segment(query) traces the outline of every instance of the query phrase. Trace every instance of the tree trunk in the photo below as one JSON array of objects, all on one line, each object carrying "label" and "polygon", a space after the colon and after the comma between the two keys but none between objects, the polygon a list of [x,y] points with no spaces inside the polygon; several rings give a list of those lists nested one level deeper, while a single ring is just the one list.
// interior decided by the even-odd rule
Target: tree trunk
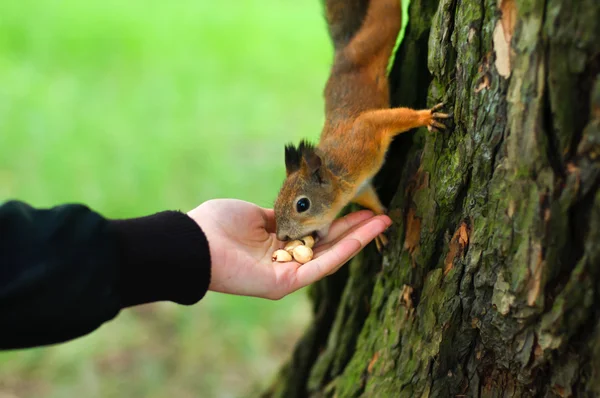
[{"label": "tree trunk", "polygon": [[339,272],[311,287],[315,318],[265,397],[317,397],[578,396],[600,396],[600,1],[594,0],[411,0],[407,33],[398,51],[390,77],[394,104],[421,108],[442,101],[454,116],[446,132],[429,133],[424,129],[397,137],[377,182],[384,203],[388,203],[394,226],[389,232],[390,244],[382,257],[371,245]]}]

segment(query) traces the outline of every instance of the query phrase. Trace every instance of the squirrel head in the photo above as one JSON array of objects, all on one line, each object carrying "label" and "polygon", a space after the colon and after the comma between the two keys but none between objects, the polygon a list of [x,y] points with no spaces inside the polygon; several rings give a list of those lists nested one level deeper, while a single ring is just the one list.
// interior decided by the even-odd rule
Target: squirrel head
[{"label": "squirrel head", "polygon": [[297,148],[290,144],[285,147],[286,178],[280,191],[274,206],[277,228],[277,238],[280,240],[297,239],[315,232],[325,235],[338,212],[331,206],[337,199],[337,185],[333,175],[314,146],[302,140]]}]

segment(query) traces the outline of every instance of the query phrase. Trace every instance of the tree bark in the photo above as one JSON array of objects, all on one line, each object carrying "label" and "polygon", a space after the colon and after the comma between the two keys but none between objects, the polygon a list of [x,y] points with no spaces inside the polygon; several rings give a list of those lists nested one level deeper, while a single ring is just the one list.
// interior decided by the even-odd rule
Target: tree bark
[{"label": "tree bark", "polygon": [[314,320],[265,397],[389,397],[506,396],[587,397],[600,395],[600,1],[596,0],[411,0],[408,27],[390,75],[394,104],[421,108],[443,101],[454,117],[445,133],[429,133],[424,129],[397,137],[376,183],[395,225],[389,232],[390,244],[382,257],[370,246],[338,273],[312,286]]}]

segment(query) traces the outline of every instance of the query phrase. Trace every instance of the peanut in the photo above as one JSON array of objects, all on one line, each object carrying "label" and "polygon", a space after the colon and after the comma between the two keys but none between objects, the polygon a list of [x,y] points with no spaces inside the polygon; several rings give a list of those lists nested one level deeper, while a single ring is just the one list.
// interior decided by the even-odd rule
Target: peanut
[{"label": "peanut", "polygon": [[306,246],[298,246],[293,249],[293,256],[296,261],[302,264],[304,264],[308,262],[312,259],[313,255],[313,252],[311,248]]},{"label": "peanut", "polygon": [[289,242],[285,245],[284,250],[292,254],[294,248],[303,244],[303,242],[299,240],[294,240]]},{"label": "peanut", "polygon": [[292,260],[292,256],[285,250],[281,250],[281,249],[275,251],[272,256],[272,260],[278,262],[287,262]]},{"label": "peanut", "polygon": [[314,246],[315,240],[311,234],[300,239],[301,242],[306,246],[310,248],[311,248]]}]

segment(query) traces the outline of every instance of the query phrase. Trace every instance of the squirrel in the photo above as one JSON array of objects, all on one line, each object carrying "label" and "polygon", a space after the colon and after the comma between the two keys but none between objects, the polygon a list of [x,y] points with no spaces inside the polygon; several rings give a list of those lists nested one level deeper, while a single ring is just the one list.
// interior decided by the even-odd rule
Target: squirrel
[{"label": "squirrel", "polygon": [[[285,146],[286,178],[275,201],[276,236],[279,240],[286,241],[315,233],[321,237],[326,235],[332,222],[347,204],[355,203],[371,210],[376,214],[383,214],[387,211],[380,201],[372,183],[373,178],[383,165],[386,153],[394,136],[414,128],[426,126],[430,132],[447,127],[437,119],[449,118],[448,114],[436,112],[444,104],[439,104],[430,109],[390,108],[389,88],[387,66],[393,51],[401,25],[401,0],[325,0],[325,14],[334,48],[334,60],[324,92],[325,100],[325,122],[317,147],[304,140],[295,148],[292,143]],[[388,242],[386,235],[382,234],[375,239],[377,249],[381,252]]]}]

